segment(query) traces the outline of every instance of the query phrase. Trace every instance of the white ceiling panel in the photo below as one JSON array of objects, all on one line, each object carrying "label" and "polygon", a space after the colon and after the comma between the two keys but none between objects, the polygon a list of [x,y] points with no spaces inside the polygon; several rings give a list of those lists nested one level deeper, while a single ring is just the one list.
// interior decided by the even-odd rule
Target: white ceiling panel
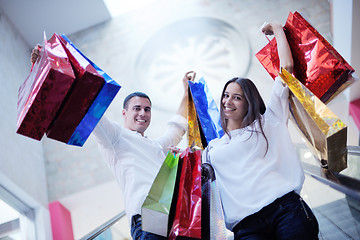
[{"label": "white ceiling panel", "polygon": [[46,31],[48,38],[54,33],[69,35],[108,20],[112,18],[103,0],[64,0],[60,1],[50,0],[0,0],[0,6],[9,19],[24,38],[29,46],[30,47],[43,42],[43,32]]}]

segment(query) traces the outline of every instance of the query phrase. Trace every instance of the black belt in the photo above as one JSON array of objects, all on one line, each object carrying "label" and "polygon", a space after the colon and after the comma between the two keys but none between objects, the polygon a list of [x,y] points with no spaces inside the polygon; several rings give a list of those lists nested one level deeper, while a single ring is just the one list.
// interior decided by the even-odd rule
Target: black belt
[{"label": "black belt", "polygon": [[137,224],[140,220],[141,222],[141,215],[139,214],[135,214],[137,215],[132,216],[131,222],[133,223],[131,224]]},{"label": "black belt", "polygon": [[299,198],[299,195],[293,191],[286,194],[279,198],[278,198],[268,205],[264,207],[259,211],[253,214],[246,217],[238,223],[233,227],[232,232],[236,233],[237,232],[243,227],[246,222],[250,221],[255,218],[260,217],[267,212],[274,206],[281,204],[284,201],[288,199]]}]

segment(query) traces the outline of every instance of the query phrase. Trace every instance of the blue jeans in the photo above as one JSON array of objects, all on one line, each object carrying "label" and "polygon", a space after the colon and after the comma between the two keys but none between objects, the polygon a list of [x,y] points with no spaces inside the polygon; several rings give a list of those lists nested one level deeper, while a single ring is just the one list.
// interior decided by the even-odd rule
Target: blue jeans
[{"label": "blue jeans", "polygon": [[262,209],[260,211],[245,218],[236,225],[233,229],[235,240],[304,240],[318,239],[319,227],[316,218],[309,207],[301,197],[296,192],[290,192]]},{"label": "blue jeans", "polygon": [[151,233],[143,231],[142,232],[141,219],[140,215],[137,215],[132,217],[131,226],[131,235],[133,239],[134,240],[165,240],[168,238],[161,236]]}]

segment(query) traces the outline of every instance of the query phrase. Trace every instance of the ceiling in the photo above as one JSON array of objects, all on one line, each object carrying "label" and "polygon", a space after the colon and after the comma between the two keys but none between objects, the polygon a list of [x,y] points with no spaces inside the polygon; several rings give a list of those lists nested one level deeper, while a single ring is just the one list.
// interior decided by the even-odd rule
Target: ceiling
[{"label": "ceiling", "polygon": [[67,0],[58,1],[50,0],[0,0],[0,7],[25,40],[30,49],[37,44],[43,42],[43,33],[46,32],[48,38],[54,33],[69,35],[105,21],[111,19],[111,15],[106,5],[103,0],[75,0],[77,1]]}]

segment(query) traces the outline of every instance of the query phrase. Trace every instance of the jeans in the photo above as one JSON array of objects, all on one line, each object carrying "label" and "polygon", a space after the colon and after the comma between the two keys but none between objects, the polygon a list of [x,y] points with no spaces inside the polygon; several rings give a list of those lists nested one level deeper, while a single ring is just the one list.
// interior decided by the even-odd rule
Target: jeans
[{"label": "jeans", "polygon": [[245,218],[236,225],[233,229],[235,240],[304,240],[318,239],[319,227],[316,218],[309,207],[301,197],[296,192],[290,192],[262,209],[258,212],[251,215]]},{"label": "jeans", "polygon": [[131,235],[133,239],[134,240],[165,240],[168,238],[161,236],[151,233],[143,231],[142,232],[141,219],[140,215],[136,215],[132,217],[131,226]]}]

